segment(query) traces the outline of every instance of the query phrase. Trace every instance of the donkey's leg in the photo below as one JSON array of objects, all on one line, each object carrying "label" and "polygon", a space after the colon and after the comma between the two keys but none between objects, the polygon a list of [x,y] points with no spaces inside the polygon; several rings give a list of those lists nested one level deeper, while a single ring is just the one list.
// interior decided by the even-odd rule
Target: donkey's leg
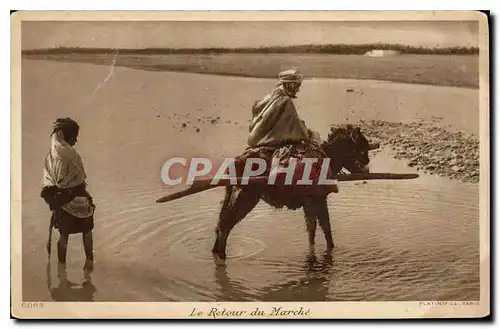
[{"label": "donkey's leg", "polygon": [[231,208],[231,204],[234,203],[234,200],[237,194],[235,190],[236,189],[231,186],[227,186],[225,189],[225,193],[223,203],[222,201],[222,206],[219,215],[219,221],[215,231],[216,238],[212,249],[212,253],[218,253],[220,249],[220,243],[219,238],[220,234],[219,230],[220,222],[221,222],[223,218],[227,217],[227,215]]},{"label": "donkey's leg", "polygon": [[317,201],[317,208],[316,208],[318,219],[319,224],[324,233],[327,246],[327,248],[330,252],[334,247],[334,245],[331,230],[330,219],[327,202],[327,198],[322,198]]},{"label": "donkey's leg", "polygon": [[237,195],[236,190],[233,186],[226,186],[225,190],[225,194],[220,213],[219,217],[223,217],[227,213],[230,208],[232,203],[234,203],[234,200]]},{"label": "donkey's leg", "polygon": [[222,202],[222,206],[219,215],[219,221],[215,230],[215,240],[214,245],[212,248],[212,253],[219,253],[220,247],[220,238],[219,240],[220,233],[220,229],[219,229],[222,219],[227,217],[236,198],[238,194],[233,186],[226,186],[224,195],[224,199]]},{"label": "donkey's leg", "polygon": [[315,238],[317,223],[317,217],[314,205],[310,203],[306,203],[303,207],[306,225],[309,239],[309,243],[310,247],[314,246],[315,242]]},{"label": "donkey's leg", "polygon": [[222,259],[226,259],[226,250],[227,240],[230,232],[237,223],[244,219],[247,214],[256,206],[260,199],[260,193],[233,188],[231,190],[227,189],[225,193],[231,193],[230,197],[227,195],[220,213],[218,224],[216,230],[216,240],[212,249],[212,252],[218,255]]}]

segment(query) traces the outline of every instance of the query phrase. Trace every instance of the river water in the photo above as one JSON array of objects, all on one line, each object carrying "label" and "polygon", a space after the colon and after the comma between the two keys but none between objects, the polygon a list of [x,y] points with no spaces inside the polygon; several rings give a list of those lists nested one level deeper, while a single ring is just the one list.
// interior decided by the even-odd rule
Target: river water
[{"label": "river water", "polygon": [[[324,254],[325,240],[318,228],[316,250],[309,250],[302,211],[276,210],[261,202],[233,231],[228,241],[228,260],[223,264],[214,262],[210,251],[224,189],[214,189],[165,204],[154,204],[155,200],[167,192],[161,183],[159,174],[162,162],[170,153],[185,154],[205,149],[204,153],[223,154],[240,152],[241,142],[224,141],[223,135],[230,132],[234,140],[245,140],[247,115],[230,111],[244,103],[238,93],[233,100],[210,98],[216,85],[245,87],[257,85],[256,80],[204,77],[193,75],[164,75],[119,68],[108,84],[91,99],[85,98],[106,75],[106,68],[79,64],[28,62],[22,89],[30,96],[23,104],[23,239],[23,296],[25,300],[152,301],[342,301],[479,300],[479,185],[462,183],[436,177],[422,176],[415,180],[352,182],[341,183],[339,194],[331,195],[328,202],[336,247],[331,254]],[[89,187],[97,204],[94,243],[96,263],[91,282],[84,284],[82,269],[84,258],[80,235],[70,237],[66,280],[59,279],[54,247],[52,261],[48,264],[45,250],[49,213],[39,194],[43,157],[48,149],[51,123],[55,118],[67,114],[77,118],[83,127],[77,147],[82,155],[89,178]],[[179,133],[179,123],[165,118],[176,110],[194,115],[199,108],[213,115],[222,114],[238,122],[223,133],[214,125],[203,126],[200,134]],[[392,159],[387,150],[373,157],[371,167],[372,172],[415,172],[403,162]],[[210,91],[196,93],[191,98],[177,97],[183,88],[199,89],[197,83]],[[83,111],[77,106],[70,105],[83,98],[91,105]],[[52,79],[41,85],[43,73],[52,74]],[[208,109],[210,102],[218,103],[221,107]],[[255,95],[263,90],[253,87]],[[194,150],[185,145],[199,145]],[[74,76],[81,77],[70,84]]]}]

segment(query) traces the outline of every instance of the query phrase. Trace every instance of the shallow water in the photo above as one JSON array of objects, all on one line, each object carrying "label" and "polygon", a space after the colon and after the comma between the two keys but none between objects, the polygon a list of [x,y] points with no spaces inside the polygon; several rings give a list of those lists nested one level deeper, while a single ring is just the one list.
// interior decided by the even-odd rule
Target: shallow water
[{"label": "shallow water", "polygon": [[[48,273],[45,246],[49,213],[39,194],[41,167],[48,144],[49,127],[52,119],[64,112],[62,108],[49,106],[75,96],[62,96],[56,89],[70,74],[62,69],[72,66],[61,65],[52,78],[59,82],[39,85],[40,89],[26,88],[31,100],[23,104],[23,144],[25,148],[23,156],[23,295],[25,300],[164,301],[268,301],[451,300],[479,300],[479,194],[477,185],[460,183],[436,177],[422,176],[414,180],[353,182],[341,183],[339,194],[331,195],[328,202],[336,247],[331,255],[326,254],[323,234],[318,228],[316,250],[309,250],[302,211],[275,210],[261,202],[233,231],[228,241],[228,259],[225,264],[215,263],[210,252],[214,239],[214,230],[224,189],[215,189],[165,204],[154,204],[155,200],[166,192],[159,179],[159,169],[166,154],[165,147],[171,145],[170,153],[182,151],[181,140],[209,148],[201,141],[221,142],[209,150],[218,153],[235,153],[241,149],[238,142],[222,144],[221,132],[212,127],[201,128],[208,136],[191,135],[189,139],[170,129],[163,113],[160,119],[154,118],[154,112],[138,111],[139,104],[166,102],[148,97],[148,88],[142,89],[144,94],[132,92],[137,86],[119,85],[127,81],[155,85],[158,80],[149,81],[135,71],[119,71],[113,81],[92,100],[92,107],[85,112],[73,112],[84,122],[79,147],[89,176],[90,190],[97,204],[94,238],[96,262],[91,284],[82,285],[83,250],[79,236],[72,236],[69,241],[67,278],[71,283],[59,280],[56,265],[55,244]],[[372,159],[372,172],[415,172],[383,151]],[[242,100],[224,98],[214,113],[241,120],[247,115],[228,111]],[[199,77],[201,85],[213,88],[218,84],[246,84],[245,79]],[[191,108],[180,102],[182,111],[195,110],[205,97],[202,92],[189,99]],[[234,140],[245,139],[246,125],[232,125],[229,131]],[[86,83],[81,79],[74,83],[91,92],[97,78]],[[175,96],[175,92],[163,85],[166,98]],[[87,65],[86,72],[95,78],[94,68]],[[37,84],[40,78],[32,78],[26,84]],[[198,77],[190,75],[186,79],[192,84]],[[125,129],[108,131],[111,127],[129,127]],[[177,78],[175,84],[186,82]],[[74,92],[75,85],[67,91]]]},{"label": "shallow water", "polygon": [[[129,178],[127,187],[136,192],[129,192],[123,200],[101,199],[96,219],[96,269],[93,275],[96,291],[92,299],[104,301],[137,300],[205,301],[224,300],[250,300],[273,301],[314,300],[471,300],[479,298],[478,210],[476,186],[457,183],[441,179],[422,177],[412,181],[374,181],[342,184],[340,193],[329,197],[329,206],[336,248],[330,256],[324,253],[325,246],[323,234],[318,228],[316,250],[309,251],[302,211],[274,210],[262,203],[232,231],[228,245],[228,259],[224,265],[215,263],[210,252],[214,237],[213,231],[223,191],[219,189],[199,194],[167,204],[157,205],[152,203],[159,194],[140,190],[143,177]],[[69,278],[80,279],[79,264],[82,260],[81,248],[77,242],[70,244]],[[373,159],[373,171],[383,171],[378,165],[392,162],[383,155]],[[98,288],[100,280],[117,287]],[[395,172],[402,164],[398,162],[390,171]]]}]

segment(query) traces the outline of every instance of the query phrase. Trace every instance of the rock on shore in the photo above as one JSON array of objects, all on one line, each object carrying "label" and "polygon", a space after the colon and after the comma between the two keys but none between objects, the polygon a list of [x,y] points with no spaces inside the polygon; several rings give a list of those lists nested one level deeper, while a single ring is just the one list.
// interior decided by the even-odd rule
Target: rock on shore
[{"label": "rock on shore", "polygon": [[424,172],[462,181],[475,183],[479,182],[479,141],[477,137],[460,132],[453,132],[441,127],[421,122],[407,124],[382,121],[362,121],[359,125],[367,138],[379,139],[382,146],[388,146],[392,149],[395,158],[408,160],[408,165]]}]

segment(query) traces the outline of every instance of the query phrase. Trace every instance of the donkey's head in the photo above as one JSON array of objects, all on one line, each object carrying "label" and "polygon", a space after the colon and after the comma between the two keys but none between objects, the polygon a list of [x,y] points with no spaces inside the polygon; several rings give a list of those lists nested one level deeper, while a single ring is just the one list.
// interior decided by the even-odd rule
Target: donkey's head
[{"label": "donkey's head", "polygon": [[333,173],[338,174],[342,168],[346,168],[351,173],[369,172],[368,165],[370,161],[369,156],[369,151],[379,148],[379,143],[371,143],[363,134],[360,128],[348,124],[346,125],[331,127],[327,140],[322,144],[322,148],[330,159],[331,167]]}]

